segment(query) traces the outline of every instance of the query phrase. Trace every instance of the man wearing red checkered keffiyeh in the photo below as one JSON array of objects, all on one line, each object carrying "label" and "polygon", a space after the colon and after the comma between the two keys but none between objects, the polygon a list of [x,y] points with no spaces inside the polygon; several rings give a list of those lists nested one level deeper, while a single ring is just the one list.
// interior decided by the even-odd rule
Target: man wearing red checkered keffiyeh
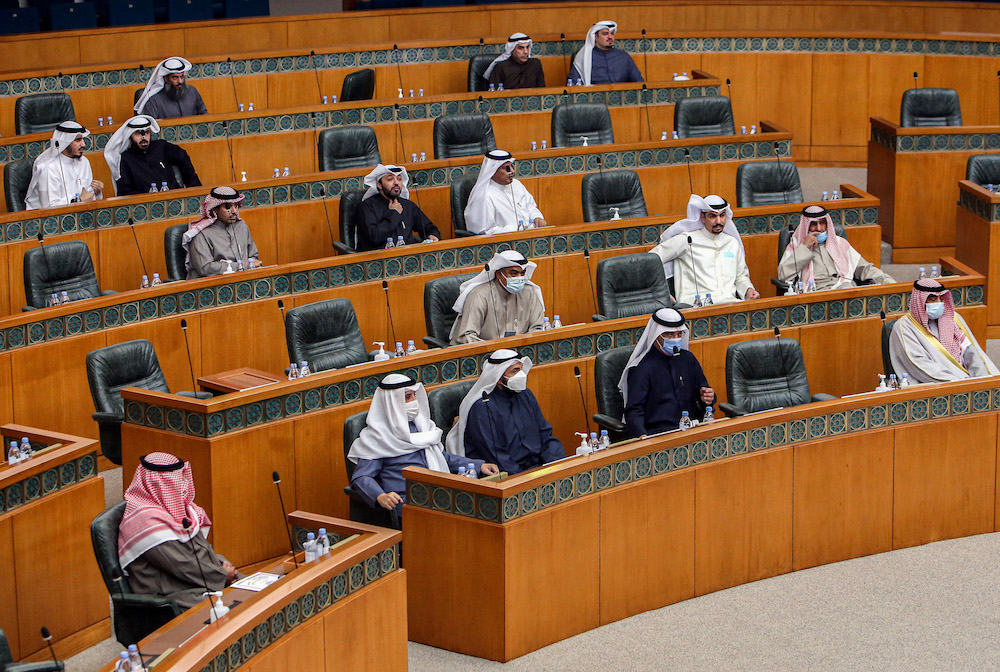
[{"label": "man wearing red checkered keffiyeh", "polygon": [[211,523],[203,508],[194,503],[195,491],[190,464],[164,452],[155,452],[140,458],[140,464],[124,496],[126,507],[119,529],[118,547],[120,564],[127,573],[130,589],[137,594],[153,594],[171,598],[183,608],[188,608],[202,601],[205,590],[216,591],[231,583],[237,575],[235,567],[216,554],[206,539]]},{"label": "man wearing red checkered keffiyeh", "polygon": [[914,283],[909,304],[909,312],[896,322],[890,337],[890,359],[897,375],[907,374],[911,381],[923,383],[954,381],[980,376],[996,375],[1000,372],[979,345],[965,321],[955,310],[951,292],[935,279],[921,279]]},{"label": "man wearing red checkered keffiyeh", "polygon": [[219,275],[238,270],[240,263],[246,271],[260,266],[259,253],[248,226],[239,213],[245,195],[226,185],[213,188],[201,203],[201,219],[190,223],[182,238],[182,245],[187,253],[185,265],[188,272],[187,279]]}]

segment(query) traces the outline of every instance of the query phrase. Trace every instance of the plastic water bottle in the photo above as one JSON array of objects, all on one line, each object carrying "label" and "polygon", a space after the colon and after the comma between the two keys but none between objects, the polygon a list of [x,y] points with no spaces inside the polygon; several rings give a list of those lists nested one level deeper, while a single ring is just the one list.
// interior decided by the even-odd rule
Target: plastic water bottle
[{"label": "plastic water bottle", "polygon": [[132,668],[128,650],[120,652],[120,658],[115,667],[115,672],[132,672]]},{"label": "plastic water bottle", "polygon": [[99,124],[99,126],[102,127],[106,124],[105,123],[104,117],[100,117],[98,118]]},{"label": "plastic water bottle", "polygon": [[672,139],[675,140],[679,140],[679,136],[678,131],[674,130],[672,133]]},{"label": "plastic water bottle", "polygon": [[168,183],[166,181],[162,181],[161,184],[160,190],[161,192],[165,192],[169,191]]},{"label": "plastic water bottle", "polygon": [[592,451],[596,451],[600,449],[600,446],[597,433],[591,431],[589,439],[589,446]]},{"label": "plastic water bottle", "polygon": [[60,301],[59,296],[54,292],[49,299],[48,304],[50,307],[59,305]]},{"label": "plastic water bottle", "polygon": [[799,295],[804,293],[804,284],[801,280],[797,283],[796,287],[796,291]]},{"label": "plastic water bottle", "polygon": [[543,150],[547,149],[547,142],[546,140],[542,140],[541,143],[541,149]]},{"label": "plastic water bottle", "polygon": [[299,365],[299,377],[302,378],[309,376],[311,372],[306,360],[302,360]]},{"label": "plastic water bottle", "polygon": [[336,94],[333,94],[332,97],[332,103],[335,104],[338,102],[338,99]]},{"label": "plastic water bottle", "polygon": [[926,271],[924,267],[921,267],[919,270],[918,279],[923,279],[927,278]]},{"label": "plastic water bottle", "polygon": [[542,330],[544,331],[551,330],[551,326],[550,321],[548,317],[543,317],[543,321]]},{"label": "plastic water bottle", "polygon": [[237,260],[237,271],[241,272],[245,270],[242,260]]},{"label": "plastic water bottle", "polygon": [[572,78],[568,78],[566,83],[567,87],[572,87],[573,85],[573,83]]},{"label": "plastic water bottle", "polygon": [[552,326],[553,329],[561,328],[563,326],[559,315],[554,315]]},{"label": "plastic water bottle", "polygon": [[606,449],[610,447],[610,438],[607,430],[602,429],[600,433],[599,442],[599,446],[601,450]]},{"label": "plastic water bottle", "polygon": [[405,352],[402,345],[402,342],[396,342],[395,355],[397,357],[405,357]]},{"label": "plastic water bottle", "polygon": [[162,284],[162,281],[158,273],[154,273],[153,275],[153,279],[151,283],[151,286],[157,286]]},{"label": "plastic water bottle", "polygon": [[840,196],[839,191],[835,190],[832,193],[832,200],[839,200]]},{"label": "plastic water bottle", "polygon": [[132,644],[128,646],[129,659],[132,671],[134,672],[138,672],[144,669],[143,662],[138,652],[137,645]]},{"label": "plastic water bottle", "polygon": [[404,89],[400,88],[398,90],[397,88],[398,94],[398,98],[403,98],[403,90]]},{"label": "plastic water bottle", "polygon": [[711,296],[711,293],[706,293],[703,306],[707,306],[714,305],[714,302]]},{"label": "plastic water bottle", "polygon": [[392,237],[388,237],[386,242],[385,249],[391,249],[395,247]]},{"label": "plastic water bottle", "polygon": [[757,134],[757,129],[756,125],[752,125],[751,127],[750,134]]},{"label": "plastic water bottle", "polygon": [[328,105],[328,96],[324,95],[323,97],[322,95],[322,104],[326,105],[327,103]]},{"label": "plastic water bottle", "polygon": [[478,474],[475,467],[474,463],[469,462],[466,471],[466,477],[474,479],[478,479]]},{"label": "plastic water bottle", "polygon": [[308,532],[306,540],[303,544],[303,549],[305,553],[305,562],[308,563],[313,561],[317,558],[316,551],[316,547],[315,534],[311,532]]},{"label": "plastic water bottle", "polygon": [[696,294],[694,299],[693,306],[698,307],[703,307],[703,304],[704,305],[700,296],[700,294]]},{"label": "plastic water bottle", "polygon": [[678,76],[678,74],[677,72],[673,72],[672,74],[672,78],[673,80],[677,80]]},{"label": "plastic water bottle", "polygon": [[424,90],[423,88],[419,88],[417,93],[418,97],[423,97],[424,95]]},{"label": "plastic water bottle", "polygon": [[415,354],[417,350],[415,344],[413,340],[408,340],[407,348],[406,351],[406,355],[410,355]]},{"label": "plastic water bottle", "polygon": [[419,161],[423,162],[426,161],[426,153],[424,152],[420,152],[420,154]]},{"label": "plastic water bottle", "polygon": [[404,239],[402,235],[398,235],[395,244],[396,247],[401,247],[405,245],[405,243]]},{"label": "plastic water bottle", "polygon": [[702,422],[706,424],[714,421],[714,408],[711,406],[707,406],[704,414]]},{"label": "plastic water bottle", "polygon": [[238,106],[239,113],[240,112],[244,112],[245,110],[245,106],[243,103],[239,103]]},{"label": "plastic water bottle", "polygon": [[291,362],[289,367],[288,376],[288,380],[295,380],[299,378],[299,371],[296,362]]},{"label": "plastic water bottle", "polygon": [[113,119],[111,115],[110,114],[107,118],[107,125],[110,126],[114,124]]},{"label": "plastic water bottle", "polygon": [[254,111],[254,103],[250,101],[248,110],[250,111]]},{"label": "plastic water bottle", "polygon": [[526,229],[524,220],[518,220],[517,231],[522,231]]},{"label": "plastic water bottle", "polygon": [[329,537],[328,537],[326,528],[318,528],[317,547],[317,556],[320,557],[329,553],[331,545]]},{"label": "plastic water bottle", "polygon": [[157,193],[158,191],[155,181],[151,183],[150,188],[148,193]]},{"label": "plastic water bottle", "polygon": [[282,173],[282,177],[290,177],[290,168],[288,167],[284,167]]},{"label": "plastic water bottle", "polygon": [[466,467],[462,466],[461,465],[458,469],[457,475],[460,477],[466,477]]},{"label": "plastic water bottle", "polygon": [[578,78],[575,82],[575,86],[583,86],[583,82],[582,79]]},{"label": "plastic water bottle", "polygon": [[21,461],[21,455],[20,450],[16,441],[11,441],[7,455],[7,462],[9,466],[13,466],[17,464]]},{"label": "plastic water bottle", "polygon": [[534,141],[531,142],[531,151],[536,151],[537,149],[537,141],[532,140]]},{"label": "plastic water bottle", "polygon": [[895,373],[889,375],[889,385],[888,385],[890,389],[895,390],[899,389],[899,383]]},{"label": "plastic water bottle", "polygon": [[415,92],[414,89],[410,89],[408,90],[409,96],[411,98],[415,96]]},{"label": "plastic water bottle", "polygon": [[747,127],[744,125],[742,125],[741,128],[741,135],[746,135],[747,133]]},{"label": "plastic water bottle", "polygon": [[34,451],[32,449],[30,441],[28,437],[22,437],[21,442],[19,448],[21,455],[21,459],[25,460],[31,457]]},{"label": "plastic water bottle", "polygon": [[497,91],[502,91],[504,90],[504,86],[502,82],[500,83],[499,83],[497,87]]},{"label": "plastic water bottle", "polygon": [[829,200],[829,196],[827,191],[823,191],[821,201],[825,201]]},{"label": "plastic water bottle", "polygon": [[68,304],[70,301],[70,299],[67,291],[63,291],[61,292],[60,303],[63,304]]},{"label": "plastic water bottle", "polygon": [[140,285],[141,290],[142,289],[147,288],[150,286],[148,276],[144,274],[142,277]]},{"label": "plastic water bottle", "polygon": [[939,278],[940,276],[939,266],[932,266],[931,268],[931,272],[930,277],[933,278]]},{"label": "plastic water bottle", "polygon": [[902,373],[901,375],[900,388],[910,387],[910,382],[907,373]]},{"label": "plastic water bottle", "polygon": [[816,290],[815,282],[812,280],[810,280],[806,290],[807,293],[813,292],[817,291]]},{"label": "plastic water bottle", "polygon": [[688,430],[692,428],[692,424],[691,420],[687,411],[683,411],[679,424],[679,430]]},{"label": "plastic water bottle", "polygon": [[276,178],[280,177],[280,172],[278,168],[274,168],[272,178]]},{"label": "plastic water bottle", "polygon": [[662,131],[660,140],[662,141],[666,141],[668,139],[668,135],[667,131]]}]

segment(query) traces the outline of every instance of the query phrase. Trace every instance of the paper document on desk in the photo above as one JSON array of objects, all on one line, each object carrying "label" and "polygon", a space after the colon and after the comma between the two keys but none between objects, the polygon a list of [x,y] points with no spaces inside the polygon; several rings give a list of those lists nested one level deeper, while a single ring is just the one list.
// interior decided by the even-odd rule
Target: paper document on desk
[{"label": "paper document on desk", "polygon": [[232,583],[230,587],[232,588],[258,592],[280,579],[281,575],[264,572],[258,572]]}]

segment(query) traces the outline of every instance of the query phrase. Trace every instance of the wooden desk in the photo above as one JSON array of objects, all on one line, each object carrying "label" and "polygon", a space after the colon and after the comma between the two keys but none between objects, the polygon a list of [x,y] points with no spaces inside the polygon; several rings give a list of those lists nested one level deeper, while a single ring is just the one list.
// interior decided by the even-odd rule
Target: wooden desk
[{"label": "wooden desk", "polygon": [[[1,426],[4,460],[0,468],[0,582],[0,626],[7,635],[14,660],[31,661],[48,660],[50,654],[39,633],[42,626],[48,627],[53,637],[53,647],[60,658],[71,656],[107,638],[110,633],[108,595],[94,559],[89,532],[90,523],[104,508],[104,480],[97,472],[98,445],[95,440],[13,424]],[[7,447],[12,439],[20,442],[21,437],[28,437],[36,452],[29,460],[12,467],[6,464]]]},{"label": "wooden desk", "polygon": [[871,139],[868,144],[868,191],[880,199],[882,206],[880,223],[883,228],[883,239],[893,245],[893,262],[898,263],[917,263],[955,254],[956,236],[953,213],[955,205],[956,183],[965,178],[967,159],[974,154],[993,153],[1000,151],[1000,126],[980,126],[904,128],[884,119],[871,117]]},{"label": "wooden desk", "polygon": [[[953,538],[997,531],[997,463],[1000,378],[995,377],[786,408],[618,446],[589,457],[576,457],[498,482],[471,481],[418,468],[406,468],[407,500],[403,515],[411,641],[504,662],[569,637],[639,613],[726,588],[822,564]],[[478,590],[470,597],[464,586],[470,568],[476,568]]]},{"label": "wooden desk", "polygon": [[1000,195],[991,193],[984,188],[970,181],[963,180],[958,183],[959,197],[956,209],[956,258],[963,263],[986,277],[987,323],[987,338],[1000,338],[1000,242]]},{"label": "wooden desk", "polygon": [[[216,548],[241,566],[276,556],[285,542],[281,528],[264,524],[273,508],[271,470],[279,471],[288,506],[346,516],[346,474],[340,437],[346,417],[366,409],[379,381],[390,372],[404,372],[429,386],[478,378],[485,358],[500,346],[518,349],[534,360],[530,383],[563,446],[575,446],[573,432],[579,431],[582,414],[573,369],[579,365],[589,409],[597,408],[592,376],[596,353],[635,343],[647,320],[646,316],[566,327],[497,341],[465,345],[342,370],[322,372],[301,380],[287,381],[256,390],[197,400],[131,388],[124,389],[125,423],[122,427],[123,472],[131,475],[141,454],[164,448],[192,463],[199,500],[214,521],[212,535]],[[895,317],[905,311],[911,282],[759,300],[685,311],[692,336],[690,348],[702,364],[708,379],[725,401],[725,350],[732,342],[772,336],[774,327],[802,344],[812,390],[842,395],[874,388],[881,366],[879,312]],[[974,299],[981,294],[981,275],[944,278],[953,291],[959,309],[980,339],[985,329],[985,308]]]},{"label": "wooden desk", "polygon": [[[223,602],[241,601],[226,615],[211,625],[204,625],[209,618],[208,601],[194,607],[145,638],[140,644],[143,655],[150,659],[165,654],[156,665],[157,670],[191,671],[207,669],[223,672],[237,669],[259,672],[283,672],[294,669],[325,670],[407,670],[406,573],[399,567],[401,536],[398,532],[295,510],[287,519],[297,534],[325,527],[334,541],[347,540],[331,549],[330,555],[290,570],[282,579],[260,592],[226,589]],[[281,573],[286,563],[281,560],[263,571]],[[112,671],[113,663],[102,669]]]},{"label": "wooden desk", "polygon": [[236,369],[201,377],[197,380],[199,388],[223,394],[254,389],[284,380],[284,377],[249,367],[241,367]]}]

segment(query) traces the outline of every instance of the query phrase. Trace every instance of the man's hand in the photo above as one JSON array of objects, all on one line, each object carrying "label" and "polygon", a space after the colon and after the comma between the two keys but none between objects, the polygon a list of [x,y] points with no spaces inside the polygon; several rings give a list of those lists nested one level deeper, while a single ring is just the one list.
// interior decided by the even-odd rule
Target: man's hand
[{"label": "man's hand", "polygon": [[548,226],[546,222],[543,218],[539,217],[534,219],[534,223],[536,227],[541,227]]},{"label": "man's hand", "polygon": [[377,498],[377,503],[385,509],[390,510],[394,509],[399,504],[403,501],[401,496],[395,492],[382,493]]},{"label": "man's hand", "polygon": [[402,212],[402,206],[398,199],[394,199],[388,203],[389,209],[393,210],[401,214]]},{"label": "man's hand", "polygon": [[702,403],[706,405],[710,405],[714,402],[716,397],[715,393],[713,389],[709,387],[701,387],[700,390],[700,395]]},{"label": "man's hand", "polygon": [[815,250],[815,248],[819,242],[817,238],[814,234],[809,233],[805,239],[804,243],[809,250]]},{"label": "man's hand", "polygon": [[436,236],[432,235],[430,236],[426,239],[432,242],[439,242],[440,239]]},{"label": "man's hand", "polygon": [[760,293],[754,288],[752,287],[747,290],[746,295],[746,299],[751,300],[760,298]]},{"label": "man's hand", "polygon": [[483,463],[480,469],[480,473],[489,476],[491,476],[499,474],[499,470],[496,464],[489,463]]},{"label": "man's hand", "polygon": [[91,184],[91,188],[95,194],[103,192],[104,187],[104,183],[100,181],[96,180],[92,180]]},{"label": "man's hand", "polygon": [[225,585],[228,586],[236,580],[238,573],[236,568],[233,564],[228,561],[222,563],[223,568],[227,571],[227,576]]},{"label": "man's hand", "polygon": [[95,194],[87,190],[83,190],[80,195],[80,202],[85,203],[89,203],[95,201]]}]

